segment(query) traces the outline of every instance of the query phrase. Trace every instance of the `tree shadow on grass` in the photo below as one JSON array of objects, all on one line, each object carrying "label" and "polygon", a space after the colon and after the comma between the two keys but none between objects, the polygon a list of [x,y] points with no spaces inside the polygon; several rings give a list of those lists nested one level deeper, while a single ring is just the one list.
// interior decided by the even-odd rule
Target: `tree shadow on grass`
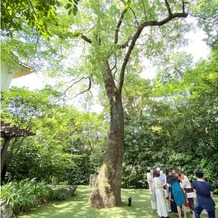
[{"label": "tree shadow on grass", "polygon": [[[77,190],[72,198],[70,198],[64,201],[58,201],[47,204],[33,210],[27,214],[18,216],[20,218],[81,218],[143,218],[141,217],[148,218],[158,218],[157,214],[153,213],[150,206],[150,196],[148,190],[144,189],[122,189],[122,204],[120,207],[101,209],[97,209],[93,208],[88,205],[88,200],[92,190],[92,188],[88,186],[78,186]],[[127,206],[129,197],[133,198],[132,199],[132,206]],[[172,214],[169,214],[170,218],[175,218],[178,217]],[[190,218],[192,217],[187,213]]]}]

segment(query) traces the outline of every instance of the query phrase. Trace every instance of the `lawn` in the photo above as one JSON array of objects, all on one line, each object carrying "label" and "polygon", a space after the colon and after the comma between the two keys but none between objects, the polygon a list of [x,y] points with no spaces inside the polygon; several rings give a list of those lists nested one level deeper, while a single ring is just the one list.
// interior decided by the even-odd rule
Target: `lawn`
[{"label": "lawn", "polygon": [[[79,186],[74,196],[64,201],[53,202],[42,206],[33,210],[29,213],[22,215],[18,216],[18,218],[79,218],[124,218],[142,218],[140,217],[149,218],[158,218],[158,215],[153,213],[150,207],[150,199],[148,190],[140,189],[122,189],[122,196],[123,204],[121,207],[117,207],[108,209],[99,209],[91,208],[87,203],[90,194],[92,190],[92,188],[88,186]],[[132,206],[127,206],[128,202],[128,197],[132,196]],[[169,214],[170,218],[175,218],[178,217],[172,214]],[[218,197],[215,195],[215,200],[218,207]],[[189,215],[186,217],[191,217],[189,213],[186,213]],[[202,218],[207,216],[202,215]]]}]

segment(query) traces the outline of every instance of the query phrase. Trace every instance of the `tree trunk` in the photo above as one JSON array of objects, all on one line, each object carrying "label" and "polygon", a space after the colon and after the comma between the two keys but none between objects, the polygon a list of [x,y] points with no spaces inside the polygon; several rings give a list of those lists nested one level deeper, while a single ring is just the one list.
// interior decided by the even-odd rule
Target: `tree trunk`
[{"label": "tree trunk", "polygon": [[114,86],[113,89],[109,94],[107,89],[108,96],[110,100],[110,127],[108,139],[108,146],[105,153],[103,164],[101,168],[96,182],[93,191],[89,200],[89,204],[93,207],[100,208],[109,208],[117,206],[121,203],[121,190],[122,168],[122,162],[124,150],[124,122],[122,101],[121,97],[121,93],[118,93]]},{"label": "tree trunk", "polygon": [[2,172],[5,160],[6,157],[9,144],[10,138],[5,138],[4,141],[3,145],[1,149],[1,175],[2,173]]}]

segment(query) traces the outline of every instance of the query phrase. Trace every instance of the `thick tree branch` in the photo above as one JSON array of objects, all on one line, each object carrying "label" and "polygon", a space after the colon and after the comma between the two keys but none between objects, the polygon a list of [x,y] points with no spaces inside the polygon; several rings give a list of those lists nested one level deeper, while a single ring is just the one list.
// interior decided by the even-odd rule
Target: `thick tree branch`
[{"label": "thick tree branch", "polygon": [[185,3],[188,3],[183,0],[182,1],[182,11],[184,14],[185,10]]},{"label": "thick tree branch", "polygon": [[110,100],[110,105],[113,104],[113,101],[116,101],[117,90],[112,74],[109,63],[107,62],[109,61],[105,61],[104,66],[105,72],[103,72],[104,75],[103,76],[106,89],[106,91],[107,95]]},{"label": "thick tree branch", "polygon": [[128,10],[126,7],[121,14],[120,18],[117,24],[115,34],[114,40],[114,44],[117,44],[118,42],[119,32],[122,22],[123,19],[125,14]]},{"label": "thick tree branch", "polygon": [[112,72],[114,71],[113,75],[114,79],[117,72],[117,59],[115,55],[114,57],[114,65],[111,69],[111,73]]},{"label": "thick tree branch", "polygon": [[169,4],[168,0],[165,0],[165,2],[168,12],[169,16],[172,15],[172,14]]},{"label": "thick tree branch", "polygon": [[[136,31],[133,36],[130,44],[127,51],[126,55],[125,55],[123,63],[121,68],[120,77],[119,83],[118,92],[121,93],[124,81],[124,75],[126,67],[130,57],[132,51],[135,45],[135,44],[141,33],[144,28],[150,26],[161,26],[176,18],[186,18],[188,15],[188,13],[185,13],[184,11],[181,13],[171,13],[165,18],[159,21],[146,21],[141,24]],[[172,10],[168,9],[168,12]],[[168,3],[167,1],[164,2]]]}]

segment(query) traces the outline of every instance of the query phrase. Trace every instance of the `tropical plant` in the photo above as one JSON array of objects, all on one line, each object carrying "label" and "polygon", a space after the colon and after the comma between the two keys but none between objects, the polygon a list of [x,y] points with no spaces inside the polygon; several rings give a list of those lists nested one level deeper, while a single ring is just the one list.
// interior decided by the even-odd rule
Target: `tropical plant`
[{"label": "tropical plant", "polygon": [[44,182],[38,182],[34,179],[24,179],[26,180],[8,182],[7,184],[2,185],[1,190],[1,199],[4,199],[6,202],[6,207],[8,207],[12,209],[15,214],[18,214],[22,212],[26,212],[35,207],[41,203],[46,203],[49,199],[53,199],[53,192],[50,186],[49,186]]}]

